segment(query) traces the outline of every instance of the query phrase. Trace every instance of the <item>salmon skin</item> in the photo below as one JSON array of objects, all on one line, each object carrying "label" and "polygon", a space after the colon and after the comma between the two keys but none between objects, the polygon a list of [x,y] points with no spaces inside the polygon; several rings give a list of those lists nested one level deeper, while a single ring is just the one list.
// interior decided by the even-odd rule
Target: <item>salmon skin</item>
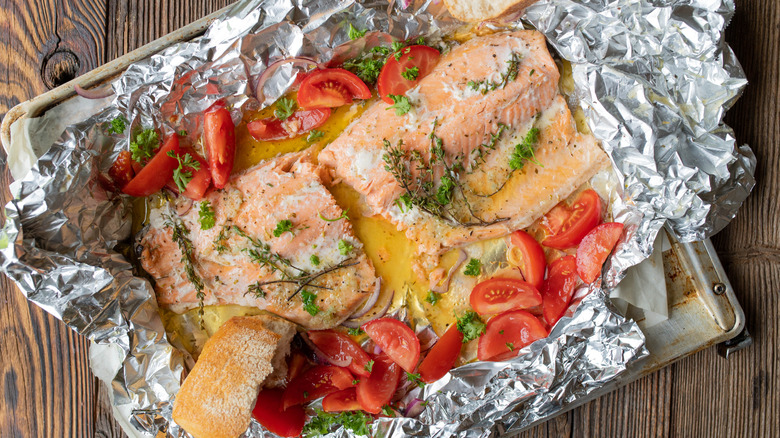
[{"label": "salmon skin", "polygon": [[378,100],[318,155],[319,162],[332,168],[335,178],[343,181],[363,195],[372,213],[381,215],[391,221],[417,244],[420,254],[436,256],[450,248],[489,238],[499,237],[530,225],[609,163],[609,159],[592,136],[578,133],[571,112],[558,91],[559,73],[541,32],[522,30],[474,38],[445,54],[432,72],[406,94],[412,108],[408,113],[399,115],[386,103]]},{"label": "salmon skin", "polygon": [[[226,188],[211,193],[201,202],[197,202],[183,215],[177,215],[167,206],[151,210],[149,230],[142,237],[141,265],[154,278],[158,304],[180,314],[201,304],[194,283],[187,275],[187,262],[183,260],[179,241],[174,239],[173,229],[178,225],[192,244],[192,268],[203,284],[203,305],[235,304],[260,308],[293,321],[308,329],[332,328],[348,317],[373,289],[376,278],[374,269],[352,231],[351,225],[322,181],[323,167],[313,165],[305,153],[285,155],[233,176]],[[199,221],[202,204],[207,201],[214,214],[215,225],[203,230]]]}]

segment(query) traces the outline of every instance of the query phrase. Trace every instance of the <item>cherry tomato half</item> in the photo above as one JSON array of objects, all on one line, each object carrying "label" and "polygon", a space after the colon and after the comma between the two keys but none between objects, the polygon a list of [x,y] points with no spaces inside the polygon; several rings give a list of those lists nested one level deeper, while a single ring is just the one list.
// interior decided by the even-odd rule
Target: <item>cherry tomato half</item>
[{"label": "cherry tomato half", "polygon": [[473,309],[481,315],[491,315],[515,309],[527,309],[542,304],[542,298],[538,290],[528,283],[517,279],[509,278],[491,278],[476,285],[472,291],[470,297],[470,302]]},{"label": "cherry tomato half", "polygon": [[133,162],[131,152],[124,150],[119,153],[119,154],[109,170],[108,173],[117,188],[121,189],[123,187],[132,180],[135,174],[132,164]]},{"label": "cherry tomato half", "polygon": [[212,179],[212,173],[211,173],[207,162],[191,148],[182,148],[180,152],[181,157],[189,153],[201,166],[196,170],[190,167],[185,167],[184,170],[191,173],[192,178],[187,185],[183,195],[190,199],[197,201],[201,200],[211,185]]},{"label": "cherry tomato half", "polygon": [[275,117],[255,120],[248,123],[247,128],[250,134],[256,139],[260,141],[281,140],[300,136],[320,126],[329,118],[331,111],[328,107],[323,109],[301,110],[297,111],[284,121],[280,120]]},{"label": "cherry tomato half", "polygon": [[381,412],[383,406],[387,405],[392,398],[396,390],[401,373],[401,367],[384,354],[380,354],[374,358],[371,375],[360,379],[356,391],[357,398],[363,410],[373,414],[377,414]]},{"label": "cherry tomato half", "polygon": [[446,374],[454,365],[460,354],[463,340],[463,335],[457,328],[456,324],[452,324],[445,332],[434,345],[418,367],[418,371],[423,382],[428,383],[432,383],[438,380]]},{"label": "cherry tomato half", "polygon": [[563,314],[569,305],[577,282],[576,266],[575,257],[570,255],[555,260],[549,265],[548,276],[541,289],[541,293],[543,298],[543,315],[549,327],[553,327]]},{"label": "cherry tomato half", "polygon": [[406,325],[400,321],[392,318],[381,318],[367,322],[361,327],[374,342],[378,346],[385,352],[390,359],[399,365],[407,372],[413,372],[419,360],[420,352],[420,347],[419,340],[413,331]]},{"label": "cherry tomato half", "polygon": [[478,352],[478,359],[485,361],[501,361],[517,356],[519,350],[537,340],[546,337],[548,333],[543,324],[529,312],[522,310],[516,310],[503,313],[489,320],[485,332],[479,339]]},{"label": "cherry tomato half", "polygon": [[322,407],[325,412],[337,412],[361,410],[363,408],[357,398],[356,388],[349,388],[326,395],[322,402]]},{"label": "cherry tomato half", "polygon": [[172,135],[166,141],[154,157],[152,157],[146,165],[138,171],[133,179],[122,188],[123,193],[136,197],[146,197],[162,189],[172,177],[174,171],[178,166],[178,162],[175,158],[168,156],[168,152],[172,151],[177,154],[180,152],[178,135]]},{"label": "cherry tomato half", "polygon": [[224,188],[228,181],[233,169],[236,145],[235,140],[235,127],[229,112],[227,109],[220,105],[215,105],[204,114],[204,141],[212,178],[216,188]]},{"label": "cherry tomato half", "polygon": [[388,95],[403,95],[409,90],[417,85],[421,79],[429,74],[439,62],[440,52],[434,48],[422,45],[412,45],[401,50],[401,56],[396,60],[395,56],[390,56],[381,71],[377,83],[378,92],[384,102],[391,104],[395,103]]},{"label": "cherry tomato half", "polygon": [[353,381],[353,377],[347,369],[333,366],[320,365],[312,368],[304,372],[289,383],[285,391],[282,402],[282,408],[284,409],[310,401],[339,390],[354,386]]},{"label": "cherry tomato half", "polygon": [[599,276],[602,266],[620,238],[624,227],[623,223],[618,223],[613,222],[599,225],[584,237],[577,250],[576,260],[577,272],[582,280],[587,283],[591,283]]},{"label": "cherry tomato half", "polygon": [[301,83],[297,96],[298,106],[303,109],[326,108],[332,108],[350,104],[356,99],[368,99],[372,96],[369,88],[358,76],[346,70],[339,68],[328,68],[313,71],[305,77]]},{"label": "cherry tomato half", "polygon": [[542,226],[548,236],[541,243],[549,247],[559,249],[566,249],[576,246],[589,231],[599,224],[601,216],[601,199],[594,190],[589,189],[580,193],[572,205],[568,206],[565,202],[561,202],[545,215],[545,219]]},{"label": "cherry tomato half", "polygon": [[347,367],[354,375],[367,376],[370,374],[366,367],[370,359],[368,355],[356,342],[346,335],[332,330],[322,330],[320,331],[309,331],[308,336],[312,343],[314,343],[329,361],[342,362],[346,360],[352,360]]},{"label": "cherry tomato half", "polygon": [[512,233],[510,239],[512,245],[509,250],[519,262],[518,267],[526,282],[537,288],[541,286],[544,279],[546,265],[546,261],[544,251],[536,239],[526,232],[519,230]]},{"label": "cherry tomato half", "polygon": [[304,410],[302,406],[292,406],[285,410],[282,409],[282,400],[284,392],[282,389],[274,389],[268,388],[262,390],[259,394],[252,413],[253,417],[264,427],[272,433],[282,437],[298,437],[302,432],[306,418]]}]

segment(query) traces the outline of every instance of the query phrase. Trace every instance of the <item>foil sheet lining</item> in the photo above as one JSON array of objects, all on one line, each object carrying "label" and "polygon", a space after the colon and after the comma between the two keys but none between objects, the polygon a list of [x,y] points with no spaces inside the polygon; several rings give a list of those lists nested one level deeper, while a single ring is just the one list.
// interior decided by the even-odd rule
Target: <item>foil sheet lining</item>
[{"label": "foil sheet lining", "polygon": [[[84,122],[68,128],[23,180],[15,182],[0,245],[0,266],[28,298],[97,344],[119,347],[122,359],[111,384],[114,407],[141,433],[152,437],[161,430],[174,437],[184,434],[171,419],[171,408],[184,368],[182,354],[168,343],[149,281],[136,276],[120,249],[130,236],[131,203],[126,198],[110,196],[101,185],[100,173],[107,171],[119,151],[127,148],[126,139],[106,134],[105,124],[121,114],[137,126],[155,126],[169,134],[185,128],[194,141],[201,133],[197,115],[220,98],[227,100],[237,121],[243,109],[267,105],[283,94],[293,80],[293,70],[282,66],[264,85],[262,103],[254,99],[257,76],[274,60],[301,55],[324,61],[357,52],[369,39],[444,35],[459,26],[438,1],[416,1],[404,9],[400,2],[331,0],[240,0],[200,38],[175,45],[131,67],[113,83],[116,96],[110,107]],[[732,131],[720,121],[745,86],[744,74],[722,36],[735,5],[727,0],[593,0],[589,1],[541,0],[510,26],[530,25],[542,31],[561,56],[573,63],[576,90],[573,103],[584,107],[593,133],[604,142],[622,184],[610,202],[614,218],[628,225],[629,236],[612,257],[604,279],[605,290],[617,283],[627,268],[649,256],[656,233],[665,223],[684,240],[702,239],[725,226],[754,185],[755,158],[748,147],[737,147]],[[379,419],[372,426],[374,432],[386,436],[480,436],[517,431],[566,407],[619,376],[631,362],[648,354],[639,327],[611,309],[603,289],[593,288],[556,326],[549,337],[525,348],[516,360],[498,363],[475,363],[460,367],[423,391],[430,403],[418,418]],[[345,23],[370,31],[366,38],[350,42]],[[246,436],[270,436],[254,422]],[[341,428],[330,435],[349,436]]]}]

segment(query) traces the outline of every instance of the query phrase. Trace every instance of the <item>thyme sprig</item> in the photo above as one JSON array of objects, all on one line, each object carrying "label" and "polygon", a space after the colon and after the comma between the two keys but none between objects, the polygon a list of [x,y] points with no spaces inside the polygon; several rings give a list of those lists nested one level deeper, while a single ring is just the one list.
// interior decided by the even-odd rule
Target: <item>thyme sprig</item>
[{"label": "thyme sprig", "polygon": [[499,81],[481,80],[477,81],[471,80],[467,84],[472,90],[477,91],[484,95],[491,91],[500,88],[506,88],[507,84],[515,80],[518,75],[520,62],[522,58],[522,56],[516,52],[512,52],[511,57],[507,62],[509,65],[506,71],[501,73]]},{"label": "thyme sprig", "polygon": [[189,237],[190,230],[182,222],[171,217],[167,217],[165,225],[172,229],[172,239],[178,246],[182,254],[181,262],[185,268],[186,277],[192,284],[196,291],[196,296],[199,301],[199,315],[201,328],[203,328],[204,302],[205,296],[204,290],[205,286],[202,279],[195,270],[194,246]]},{"label": "thyme sprig", "polygon": [[522,169],[526,162],[531,162],[543,168],[543,165],[535,158],[535,151],[538,141],[539,129],[534,126],[526,134],[523,141],[514,146],[514,149],[511,153],[509,159],[509,167],[510,171],[506,178],[496,190],[486,195],[481,195],[477,194],[476,196],[488,198],[493,196],[500,192],[506,185],[513,175],[515,171]]},{"label": "thyme sprig", "polygon": [[487,142],[480,145],[472,151],[473,156],[471,167],[467,174],[472,174],[476,172],[481,165],[485,163],[489,154],[496,149],[497,144],[504,132],[510,128],[502,123],[498,123],[498,129],[493,133],[489,133],[489,138]]}]

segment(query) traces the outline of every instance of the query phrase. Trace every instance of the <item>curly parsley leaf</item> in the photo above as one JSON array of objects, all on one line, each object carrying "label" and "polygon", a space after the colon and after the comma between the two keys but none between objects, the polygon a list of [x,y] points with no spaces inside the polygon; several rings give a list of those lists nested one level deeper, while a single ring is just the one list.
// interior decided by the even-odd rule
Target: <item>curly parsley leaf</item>
[{"label": "curly parsley leaf", "polygon": [[481,271],[481,261],[472,257],[464,269],[463,274],[469,276],[473,276],[475,277],[480,275]]},{"label": "curly parsley leaf", "polygon": [[437,293],[432,290],[431,289],[425,299],[425,301],[431,304],[432,305],[436,305],[436,304],[441,298],[441,294]]},{"label": "curly parsley leaf", "polygon": [[463,334],[463,343],[466,343],[474,339],[476,339],[483,334],[486,328],[486,324],[481,320],[476,312],[469,310],[462,315],[457,321],[456,325],[458,330]]},{"label": "curly parsley leaf", "polygon": [[408,113],[411,109],[412,105],[407,96],[396,95],[390,94],[389,97],[393,100],[394,104],[388,107],[387,109],[394,109],[397,116],[401,116]]},{"label": "curly parsley leaf", "polygon": [[359,435],[367,436],[371,433],[368,424],[373,420],[369,415],[361,411],[357,411],[337,413],[327,413],[320,410],[316,410],[316,414],[309,423],[304,426],[303,432],[303,436],[309,438],[328,434],[332,426],[337,425],[341,425],[346,429],[351,430],[354,434]]},{"label": "curly parsley leaf", "polygon": [[274,114],[277,119],[281,120],[285,120],[291,116],[295,111],[296,103],[294,99],[282,97],[276,102]]},{"label": "curly parsley leaf", "polygon": [[306,140],[308,143],[312,143],[318,140],[324,136],[324,132],[320,131],[316,129],[312,129],[309,133]]},{"label": "curly parsley leaf", "polygon": [[508,342],[507,341],[505,345],[508,347],[508,348],[510,352],[514,350],[514,346],[513,343]]},{"label": "curly parsley leaf", "polygon": [[407,380],[413,384],[416,385],[421,388],[424,388],[426,384],[421,379],[421,375],[419,374],[415,374],[407,372],[406,371]]},{"label": "curly parsley leaf", "polygon": [[215,213],[211,206],[210,202],[208,200],[201,202],[200,207],[198,212],[199,218],[199,222],[202,230],[207,230],[213,228],[215,224]]},{"label": "curly parsley leaf", "polygon": [[535,147],[538,141],[539,129],[534,127],[529,130],[522,142],[516,145],[510,156],[509,166],[513,170],[518,170],[522,168],[526,162],[531,162],[541,166],[541,163],[538,162],[535,157]]},{"label": "curly parsley leaf", "polygon": [[307,290],[302,290],[300,295],[303,303],[303,309],[311,315],[314,316],[318,314],[320,310],[316,303],[317,295]]},{"label": "curly parsley leaf", "polygon": [[128,122],[124,116],[121,115],[116,118],[112,120],[109,124],[106,132],[109,134],[121,134],[125,132],[126,126]]},{"label": "curly parsley leaf", "polygon": [[412,81],[418,78],[419,74],[419,67],[415,66],[410,68],[408,66],[401,74],[401,76],[405,79]]},{"label": "curly parsley leaf", "polygon": [[290,232],[292,235],[293,229],[293,225],[291,221],[287,219],[278,222],[273,232],[274,237],[279,237],[286,232]]},{"label": "curly parsley leaf", "polygon": [[311,255],[310,260],[310,261],[313,266],[317,266],[320,264],[320,260],[318,256],[316,255]]},{"label": "curly parsley leaf", "polygon": [[338,245],[339,253],[344,256],[348,255],[353,251],[354,247],[351,243],[347,241],[342,239],[343,240],[339,240]]},{"label": "curly parsley leaf", "polygon": [[386,405],[382,407],[382,414],[388,417],[396,417],[395,412],[390,406]]},{"label": "curly parsley leaf", "polygon": [[348,36],[351,40],[355,40],[358,39],[362,37],[366,34],[367,30],[367,29],[362,30],[362,31],[354,27],[352,23],[349,23]]},{"label": "curly parsley leaf", "polygon": [[453,179],[447,175],[443,175],[440,179],[440,185],[436,194],[436,199],[442,206],[447,205],[451,203],[454,189],[455,187],[455,183]]},{"label": "curly parsley leaf", "polygon": [[375,362],[373,361],[375,360],[369,360],[364,367],[366,371],[368,371],[370,374],[372,371],[372,369]]},{"label": "curly parsley leaf", "polygon": [[355,327],[357,328],[350,328],[348,329],[348,333],[353,336],[359,336],[365,333],[360,327]]},{"label": "curly parsley leaf", "polygon": [[200,169],[200,163],[196,160],[188,153],[186,153],[182,156],[177,154],[172,150],[167,153],[169,157],[177,159],[178,163],[178,167],[173,171],[173,179],[179,192],[183,193],[186,189],[193,176],[193,171],[196,171]]},{"label": "curly parsley leaf", "polygon": [[159,147],[159,137],[157,132],[152,127],[138,132],[130,142],[129,146],[131,154],[133,160],[140,163],[145,160],[150,158],[154,155],[154,151]]}]

